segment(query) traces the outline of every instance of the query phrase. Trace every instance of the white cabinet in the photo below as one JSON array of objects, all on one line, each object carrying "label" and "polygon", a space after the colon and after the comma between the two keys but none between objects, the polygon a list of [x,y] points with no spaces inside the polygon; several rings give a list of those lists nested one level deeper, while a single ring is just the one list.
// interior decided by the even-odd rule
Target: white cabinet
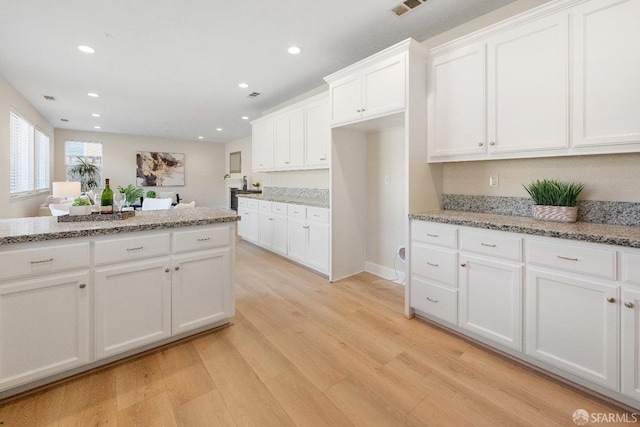
[{"label": "white cabinet", "polygon": [[287,253],[289,258],[324,274],[327,274],[329,269],[329,235],[328,210],[320,208],[304,207],[293,205],[289,205],[288,230],[288,248]]},{"label": "white cabinet", "polygon": [[519,351],[522,347],[522,300],[523,266],[519,264],[503,261],[491,260],[460,253],[459,282],[459,326],[505,346]]},{"label": "white cabinet", "polygon": [[527,289],[526,296],[527,306],[526,333],[527,339],[526,354],[569,372],[612,389],[618,388],[618,367],[619,355],[618,351],[619,321],[618,286],[596,280],[529,267],[527,273]]},{"label": "white cabinet", "polygon": [[622,312],[621,317],[621,389],[622,393],[640,401],[640,287],[623,287],[622,290],[621,308]]},{"label": "white cabinet", "polygon": [[223,320],[230,317],[233,313],[231,273],[231,253],[227,242],[227,247],[218,249],[193,252],[174,256],[172,264],[171,286],[172,298],[172,326],[171,330],[174,335]]},{"label": "white cabinet", "polygon": [[[238,235],[244,239],[254,243],[259,243],[259,227],[260,223],[259,216],[258,204],[257,200],[248,199],[239,197],[239,202],[238,213],[241,218],[240,222],[238,224]],[[239,204],[243,200],[247,200],[245,207],[245,203]]]},{"label": "white cabinet", "polygon": [[374,59],[363,67],[355,70],[349,70],[346,76],[339,77],[335,74],[326,78],[330,85],[331,125],[336,126],[383,116],[404,110],[406,103],[406,81],[407,53],[403,53],[384,59]]},{"label": "white cabinet", "polygon": [[[260,211],[260,220],[259,233],[260,237],[259,244],[264,247],[282,255],[287,255],[287,216],[279,213],[277,209],[267,211]],[[286,204],[278,203],[273,202],[273,206],[283,208],[282,211],[286,212]]]},{"label": "white cabinet", "polygon": [[565,12],[506,29],[480,41],[451,50],[435,51],[431,61],[429,79],[429,142],[430,160],[447,159],[463,159],[467,160],[517,156],[521,154],[568,148],[568,36],[567,13]]},{"label": "white cabinet", "polygon": [[2,390],[80,366],[89,362],[89,354],[91,334],[89,329],[90,283],[89,272],[80,272],[36,278],[0,285],[0,390]]},{"label": "white cabinet", "polygon": [[274,164],[274,123],[272,118],[265,118],[252,122],[252,165],[254,171],[261,171],[273,168]]},{"label": "white cabinet", "polygon": [[121,264],[114,267],[98,268],[95,274],[96,358],[99,359],[127,351],[171,336],[171,265],[169,256],[158,259]]},{"label": "white cabinet", "polygon": [[274,118],[275,138],[275,155],[274,166],[277,168],[289,168],[300,167],[304,165],[304,111],[301,107],[295,110]]},{"label": "white cabinet", "polygon": [[573,146],[587,152],[603,152],[636,151],[640,150],[640,121],[637,116],[640,109],[640,86],[637,81],[640,70],[640,54],[634,41],[640,40],[640,2],[633,0],[591,0],[575,7],[572,11],[572,31],[574,47],[573,82]]},{"label": "white cabinet", "polygon": [[324,94],[304,107],[305,121],[305,166],[322,168],[329,166],[329,160],[331,137],[329,102],[328,94]]}]

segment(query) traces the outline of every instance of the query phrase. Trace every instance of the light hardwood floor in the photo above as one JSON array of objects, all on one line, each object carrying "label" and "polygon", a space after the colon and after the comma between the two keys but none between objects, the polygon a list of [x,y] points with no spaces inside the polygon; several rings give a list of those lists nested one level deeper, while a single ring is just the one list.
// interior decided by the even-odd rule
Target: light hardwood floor
[{"label": "light hardwood floor", "polygon": [[5,427],[30,426],[279,426],[573,426],[572,413],[581,408],[591,412],[624,413],[621,409],[579,393],[443,331],[416,320],[403,318],[403,287],[367,274],[334,283],[250,244],[240,241],[237,248],[236,273],[237,314],[229,327],[207,333],[12,400],[0,402],[0,423]]}]

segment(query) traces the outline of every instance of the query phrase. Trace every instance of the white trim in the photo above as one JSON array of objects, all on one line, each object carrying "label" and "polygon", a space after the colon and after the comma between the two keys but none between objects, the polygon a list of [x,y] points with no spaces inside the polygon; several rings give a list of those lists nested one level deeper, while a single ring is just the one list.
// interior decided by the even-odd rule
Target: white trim
[{"label": "white trim", "polygon": [[394,269],[367,261],[365,263],[365,271],[369,273],[373,274],[387,280],[403,285],[405,285],[405,272],[400,270],[393,271]]}]

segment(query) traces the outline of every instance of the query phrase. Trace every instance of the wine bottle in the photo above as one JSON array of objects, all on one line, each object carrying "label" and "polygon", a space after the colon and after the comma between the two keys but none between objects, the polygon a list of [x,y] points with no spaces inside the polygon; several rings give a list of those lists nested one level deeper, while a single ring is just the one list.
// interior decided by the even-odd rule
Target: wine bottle
[{"label": "wine bottle", "polygon": [[109,214],[113,213],[113,192],[110,187],[108,177],[105,181],[105,187],[101,195],[101,214]]}]

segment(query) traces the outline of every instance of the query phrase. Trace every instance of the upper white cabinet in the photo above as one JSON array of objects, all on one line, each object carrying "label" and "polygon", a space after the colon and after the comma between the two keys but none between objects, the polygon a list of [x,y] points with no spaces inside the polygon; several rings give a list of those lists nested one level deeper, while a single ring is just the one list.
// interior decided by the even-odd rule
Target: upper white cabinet
[{"label": "upper white cabinet", "polygon": [[[637,47],[637,42],[640,38],[640,3],[636,0],[592,0],[574,8],[572,12],[572,30],[574,50],[573,83],[573,145],[582,151],[595,152],[628,151],[631,144],[640,142],[640,86],[637,81],[640,70],[640,52]],[[636,144],[632,151],[640,150]]]},{"label": "upper white cabinet", "polygon": [[511,157],[551,150],[568,149],[568,27],[566,13],[542,18],[498,32],[475,43],[434,51],[430,63],[428,104],[429,136],[429,155],[431,161],[468,160]]},{"label": "upper white cabinet", "polygon": [[430,59],[428,83],[429,162],[536,157],[640,151],[640,125],[636,112],[640,110],[640,87],[635,81],[640,69],[640,51],[626,47],[631,41],[640,39],[640,3],[632,0],[557,0],[434,49]]},{"label": "upper white cabinet", "polygon": [[327,168],[329,164],[329,155],[330,137],[328,93],[324,93],[301,102],[256,120],[252,122],[252,137],[253,170],[260,171],[293,170]]},{"label": "upper white cabinet", "polygon": [[401,111],[405,108],[406,96],[406,77],[407,53],[400,53],[390,58],[379,60],[364,65],[364,67],[351,70],[343,77],[338,77],[342,72],[329,76],[326,80],[330,83],[331,125],[336,126],[382,116]]}]

